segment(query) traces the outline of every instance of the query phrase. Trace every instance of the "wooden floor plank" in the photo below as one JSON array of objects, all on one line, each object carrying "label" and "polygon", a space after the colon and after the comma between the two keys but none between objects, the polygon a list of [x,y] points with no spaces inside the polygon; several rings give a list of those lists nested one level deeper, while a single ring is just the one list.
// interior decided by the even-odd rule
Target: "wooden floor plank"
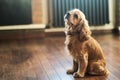
[{"label": "wooden floor plank", "polygon": [[[35,57],[36,61],[38,61],[36,64],[38,65],[34,67],[36,68],[34,69],[36,73],[38,80],[49,80],[47,73],[41,64],[38,58],[39,58],[37,54]],[[34,62],[33,65],[35,65]],[[37,51],[36,53],[38,54]]]},{"label": "wooden floor plank", "polygon": [[[61,80],[72,80],[74,79],[70,77],[72,76],[68,76],[66,73],[66,71],[64,67],[62,66],[67,64],[69,63],[64,64],[66,63],[62,64],[64,63],[61,64],[61,60],[63,59],[59,59],[60,56],[58,55],[62,53],[59,53],[55,52],[55,50],[59,51],[58,50],[55,46],[55,48],[48,48],[47,46],[45,51],[48,51],[45,53],[48,53],[48,54],[45,55],[49,58],[48,59],[51,63],[51,64],[54,68],[60,77]],[[52,53],[53,54],[49,53],[49,49]],[[53,45],[51,44],[49,45],[45,44],[48,46]],[[52,41],[51,40],[51,42],[52,42]],[[65,61],[64,60],[64,62],[65,62]]]},{"label": "wooden floor plank", "polygon": [[44,50],[44,47],[39,48],[37,49],[42,49],[39,51],[43,52],[39,55],[39,60],[40,60],[43,67],[47,73],[50,80],[60,80],[60,79],[57,73],[50,63],[46,56],[45,57],[45,52],[43,51],[42,50]]},{"label": "wooden floor plank", "polygon": [[[32,41],[34,44],[29,44],[30,45],[26,47],[30,50],[31,50],[31,53],[32,51],[34,55],[33,55],[31,60],[30,60],[33,66],[33,68],[36,74],[38,80],[49,80],[47,73],[44,69],[42,65],[41,64],[40,59],[39,61],[39,57],[40,53],[39,55],[40,52],[38,48],[38,45],[36,44],[38,44],[36,40],[34,41]],[[33,46],[33,45],[34,45],[34,49]],[[29,43],[29,42],[28,41],[28,43]],[[31,43],[32,42],[30,42],[30,43]]]}]

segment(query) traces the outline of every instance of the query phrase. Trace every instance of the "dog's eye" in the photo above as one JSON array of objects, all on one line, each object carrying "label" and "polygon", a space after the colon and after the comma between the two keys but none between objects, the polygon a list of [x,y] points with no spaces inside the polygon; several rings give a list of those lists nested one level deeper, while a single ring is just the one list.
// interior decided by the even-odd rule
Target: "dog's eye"
[{"label": "dog's eye", "polygon": [[77,18],[78,20],[78,15],[76,14],[74,14],[74,18]]}]

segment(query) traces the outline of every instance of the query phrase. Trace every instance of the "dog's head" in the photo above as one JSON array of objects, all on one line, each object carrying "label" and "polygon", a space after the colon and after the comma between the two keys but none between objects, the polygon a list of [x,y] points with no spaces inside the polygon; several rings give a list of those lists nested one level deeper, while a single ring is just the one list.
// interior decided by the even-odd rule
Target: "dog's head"
[{"label": "dog's head", "polygon": [[79,34],[79,39],[83,41],[83,40],[87,40],[88,38],[88,34],[89,36],[91,32],[90,32],[89,28],[88,23],[83,12],[78,9],[74,9],[70,11],[65,14],[64,18],[65,24],[65,28],[66,30],[65,31],[66,35],[75,35]]}]

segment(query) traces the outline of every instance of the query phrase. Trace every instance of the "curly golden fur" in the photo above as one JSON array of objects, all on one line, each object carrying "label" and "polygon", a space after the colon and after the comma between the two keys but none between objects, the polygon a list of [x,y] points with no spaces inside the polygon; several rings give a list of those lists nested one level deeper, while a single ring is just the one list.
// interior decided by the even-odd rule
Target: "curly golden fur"
[{"label": "curly golden fur", "polygon": [[78,9],[74,9],[70,11],[64,16],[65,25],[65,29],[66,39],[65,44],[66,44],[69,51],[73,58],[73,68],[67,71],[68,74],[73,74],[74,77],[84,77],[85,75],[85,73],[87,73],[91,75],[108,75],[108,73],[106,67],[106,62],[104,57],[103,52],[98,42],[91,36],[91,32],[89,28],[89,26],[84,14]]}]

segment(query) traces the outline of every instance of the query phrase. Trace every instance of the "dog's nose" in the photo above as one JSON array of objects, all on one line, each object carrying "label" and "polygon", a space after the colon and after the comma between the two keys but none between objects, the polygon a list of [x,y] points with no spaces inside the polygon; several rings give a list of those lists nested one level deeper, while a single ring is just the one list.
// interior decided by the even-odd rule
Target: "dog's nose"
[{"label": "dog's nose", "polygon": [[70,13],[66,13],[66,17],[64,17],[68,19],[70,15]]},{"label": "dog's nose", "polygon": [[68,16],[71,14],[68,12],[67,15]]}]

